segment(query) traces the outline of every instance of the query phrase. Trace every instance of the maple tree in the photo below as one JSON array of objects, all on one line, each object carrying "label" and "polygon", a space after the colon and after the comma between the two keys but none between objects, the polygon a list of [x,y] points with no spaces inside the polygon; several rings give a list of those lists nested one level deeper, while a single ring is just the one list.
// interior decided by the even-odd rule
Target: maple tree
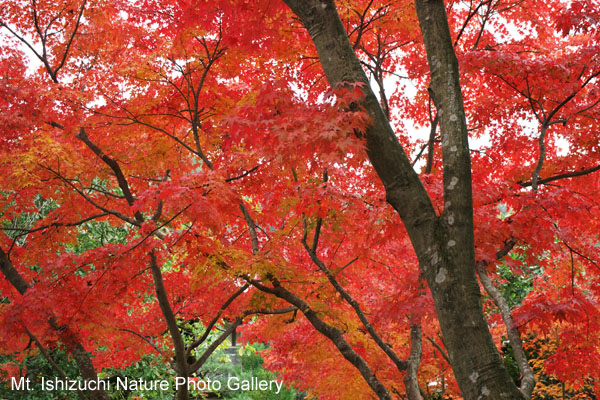
[{"label": "maple tree", "polygon": [[[41,354],[64,377],[49,349],[62,348],[72,355],[83,379],[94,382],[102,371],[131,365],[150,352],[173,366],[178,378],[194,378],[213,352],[237,329],[245,340],[269,342],[265,364],[290,384],[318,398],[531,398],[542,372],[564,382],[572,392],[584,387],[600,390],[599,210],[600,10],[596,1],[485,0],[481,1],[330,0],[104,1],[6,1],[0,11],[0,190],[1,352],[14,358],[3,366],[7,378],[19,375],[18,362],[30,354]],[[498,349],[508,344],[518,377],[512,377]],[[81,398],[107,399],[106,390],[80,390]],[[513,279],[528,283],[523,293],[512,299]],[[535,345],[552,348],[540,361],[531,357]],[[177,387],[177,399],[191,398],[187,385]],[[417,129],[430,132],[426,139],[418,139]]]}]

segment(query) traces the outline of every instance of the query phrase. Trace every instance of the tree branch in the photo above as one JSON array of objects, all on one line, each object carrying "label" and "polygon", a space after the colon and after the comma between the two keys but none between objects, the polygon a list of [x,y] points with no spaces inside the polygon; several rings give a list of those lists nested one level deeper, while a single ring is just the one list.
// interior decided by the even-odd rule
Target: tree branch
[{"label": "tree branch", "polygon": [[302,243],[314,264],[324,273],[331,284],[342,297],[352,308],[371,337],[396,366],[399,371],[406,371],[408,364],[405,360],[400,359],[396,353],[391,348],[388,344],[383,341],[365,315],[357,301],[342,287],[334,276],[316,254],[308,245],[305,239],[303,237]]},{"label": "tree branch", "polygon": [[[51,365],[65,381],[69,379],[63,369],[59,366],[53,358],[46,350],[37,338],[37,337],[32,334],[27,327],[23,325],[24,330],[30,338],[36,345],[43,356]],[[89,400],[87,396],[77,387],[77,392],[80,398],[84,400]]]},{"label": "tree branch", "polygon": [[245,283],[241,288],[231,295],[227,301],[223,304],[217,312],[216,316],[207,324],[204,334],[198,339],[188,346],[186,350],[186,354],[189,355],[191,351],[203,343],[208,337],[211,331],[218,321],[223,313],[233,302],[237,298],[246,291],[250,285]]},{"label": "tree branch", "polygon": [[428,336],[426,336],[427,340],[436,348],[444,360],[450,365],[451,365],[451,363],[449,357],[444,349],[432,338]]},{"label": "tree branch", "polygon": [[357,368],[367,383],[380,399],[385,400],[390,400],[392,399],[388,391],[383,384],[379,381],[366,362],[352,347],[346,340],[339,329],[324,322],[310,306],[302,299],[281,286],[275,278],[271,277],[274,287],[272,288],[264,285],[258,281],[245,276],[244,279],[258,289],[266,293],[272,294],[288,302],[301,311],[315,329],[329,339],[337,348],[345,359]]},{"label": "tree branch", "polygon": [[404,377],[405,389],[408,400],[422,400],[421,391],[418,382],[417,375],[419,364],[420,366],[422,351],[422,338],[421,325],[419,324],[411,323],[410,330],[410,351],[407,363],[406,373]]},{"label": "tree branch", "polygon": [[259,245],[257,233],[257,229],[256,225],[254,221],[251,217],[243,202],[241,202],[239,206],[241,210],[249,228],[251,239],[252,251],[254,255],[257,255],[259,251]]},{"label": "tree branch", "polygon": [[137,332],[126,328],[120,328],[120,331],[127,332],[132,334],[140,338],[151,346],[158,354],[162,354],[161,350],[157,345],[153,343],[151,339],[145,336],[144,336]]},{"label": "tree branch", "polygon": [[[97,380],[98,378],[95,369],[91,360],[89,354],[73,334],[69,332],[68,334],[67,347],[72,354],[77,364],[82,377],[87,380]],[[14,266],[6,253],[0,247],[0,270],[5,277],[14,288],[22,295],[31,287]],[[108,396],[105,391],[99,390],[89,392],[89,396],[91,400],[109,400]],[[56,325],[53,317],[49,319],[49,323],[53,329],[60,333],[65,334],[66,328]]]},{"label": "tree branch", "polygon": [[39,166],[47,170],[53,174],[64,182],[73,189],[88,202],[93,205],[100,210],[104,212],[115,216],[122,220],[135,226],[141,226],[140,222],[125,215],[117,211],[105,208],[97,203],[84,193],[66,178],[61,175],[49,167],[41,165]]},{"label": "tree branch", "polygon": [[[536,383],[534,374],[529,365],[523,346],[518,328],[515,325],[512,318],[510,307],[501,292],[495,287],[490,279],[486,269],[487,264],[483,262],[478,262],[476,269],[477,273],[483,286],[498,308],[504,321],[511,348],[518,365],[522,377],[520,390],[526,398],[530,398]],[[512,238],[506,241],[505,246],[496,255],[497,259],[500,259],[509,253],[516,243],[516,239]]]},{"label": "tree branch", "polygon": [[203,353],[202,356],[189,366],[189,373],[193,373],[197,371],[208,359],[214,352],[232,333],[239,325],[241,325],[243,320],[242,317],[238,317],[226,328],[218,338],[213,341]]},{"label": "tree branch", "polygon": [[[588,169],[583,169],[579,171],[573,171],[560,174],[553,176],[547,178],[539,179],[537,183],[538,185],[562,179],[583,176],[600,170],[600,164]],[[525,187],[532,186],[533,182],[532,181],[524,182],[517,182],[520,186]]]},{"label": "tree branch", "polygon": [[[152,251],[150,254],[150,265],[153,277],[156,295],[160,307],[174,345],[175,351],[175,358],[178,376],[185,378],[189,378],[189,372],[184,342],[170,303],[168,299],[160,267],[157,263],[156,254]],[[182,385],[178,388],[177,395],[177,399],[182,400],[187,399],[187,385]]]},{"label": "tree branch", "polygon": [[[97,145],[90,140],[84,128],[82,127],[76,136],[87,145],[87,147],[103,161],[108,166],[113,170],[119,186],[123,192],[129,206],[132,206],[135,200],[131,192],[127,181],[118,163],[113,159],[104,153],[102,151]],[[143,218],[139,210],[135,215],[136,220],[141,223],[143,222]]]}]

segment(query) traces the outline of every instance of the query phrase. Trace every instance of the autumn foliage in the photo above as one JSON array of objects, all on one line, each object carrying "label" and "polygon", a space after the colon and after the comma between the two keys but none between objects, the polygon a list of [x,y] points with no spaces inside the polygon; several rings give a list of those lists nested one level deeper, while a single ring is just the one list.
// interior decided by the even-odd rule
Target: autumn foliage
[{"label": "autumn foliage", "polygon": [[[394,398],[404,398],[406,374],[387,356],[359,316],[361,312],[386,344],[404,361],[420,346],[417,378],[423,396],[459,398],[432,301],[409,238],[365,152],[365,132],[371,120],[362,106],[363,84],[351,82],[333,89],[328,85],[308,33],[284,2],[269,0],[157,1],[5,1],[0,10],[0,252],[3,276],[0,280],[0,353],[15,360],[2,366],[4,380],[19,374],[18,361],[43,349],[84,347],[97,371],[128,366],[150,353],[160,354],[166,364],[186,353],[201,357],[194,346],[178,350],[176,328],[168,320],[214,326],[236,323],[244,341],[269,342],[265,364],[289,384],[319,399],[368,399],[374,394],[359,372],[304,313],[305,309],[265,289],[281,287],[303,301],[325,325],[338,330]],[[487,0],[445,3],[460,71],[471,150],[476,262],[508,297],[511,280],[528,283],[509,305],[539,383],[533,398],[549,385],[541,375],[560,381],[574,393],[585,387],[600,394],[600,142],[600,7],[596,1]],[[443,165],[435,102],[428,91],[429,71],[414,4],[404,0],[337,0],[339,16],[403,148],[409,154],[438,215],[444,210]],[[496,305],[482,288],[482,303],[498,350],[505,346],[507,332]],[[86,235],[101,228],[110,233],[90,245]],[[16,287],[11,270],[27,283],[26,291]],[[556,388],[538,398],[560,398]],[[168,303],[156,295],[161,281]],[[358,304],[359,313],[342,291]],[[191,363],[184,373],[195,374]]]}]

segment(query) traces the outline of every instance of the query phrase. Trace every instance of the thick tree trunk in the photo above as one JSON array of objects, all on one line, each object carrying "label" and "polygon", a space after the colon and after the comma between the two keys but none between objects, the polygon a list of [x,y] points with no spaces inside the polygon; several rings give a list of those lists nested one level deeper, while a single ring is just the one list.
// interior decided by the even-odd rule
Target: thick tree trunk
[{"label": "thick tree trunk", "polygon": [[425,46],[431,75],[431,90],[438,112],[442,141],[444,196],[444,212],[438,228],[439,267],[433,261],[428,268],[424,268],[435,302],[438,316],[454,372],[463,396],[468,399],[486,398],[501,399],[511,398],[519,399],[523,397],[506,370],[494,344],[482,311],[479,287],[475,273],[471,171],[466,120],[460,86],[458,61],[454,52],[443,0],[416,0],[415,4]]},{"label": "thick tree trunk", "polygon": [[366,76],[349,42],[332,0],[284,0],[305,26],[312,38],[328,81],[333,88],[348,82],[362,82],[365,97],[363,103],[373,122],[366,133],[368,156],[385,187],[387,200],[399,214],[407,230],[432,294],[447,349],[458,384],[465,399],[523,399],[522,395],[508,374],[494,344],[482,311],[479,288],[475,274],[471,177],[466,122],[459,83],[458,64],[451,42],[443,0],[415,1],[428,56],[432,79],[432,89],[439,111],[444,169],[445,208],[442,217],[437,217],[429,198],[370,87]]}]

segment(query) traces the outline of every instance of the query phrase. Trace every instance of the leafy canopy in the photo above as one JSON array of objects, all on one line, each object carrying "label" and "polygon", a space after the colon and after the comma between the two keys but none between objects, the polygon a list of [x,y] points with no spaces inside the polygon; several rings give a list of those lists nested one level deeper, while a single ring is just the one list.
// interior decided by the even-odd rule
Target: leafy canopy
[{"label": "leafy canopy", "polygon": [[[4,1],[0,14],[0,226],[0,248],[31,288],[21,295],[8,279],[0,278],[0,352],[19,357],[34,351],[28,331],[38,338],[42,347],[54,348],[67,340],[48,321],[67,327],[92,355],[97,370],[130,366],[160,347],[169,349],[163,356],[166,363],[176,351],[165,332],[165,317],[155,295],[150,254],[158,260],[170,304],[179,322],[196,321],[207,327],[213,319],[232,321],[248,312],[284,309],[290,304],[250,286],[222,310],[224,302],[250,280],[277,281],[303,300],[329,325],[339,329],[355,351],[370,364],[376,376],[396,393],[403,393],[402,375],[371,338],[354,310],[330,282],[331,275],[360,305],[382,338],[403,358],[409,354],[411,323],[422,327],[423,349],[417,380],[430,396],[458,393],[444,353],[431,298],[422,284],[413,248],[365,154],[363,132],[371,121],[359,106],[360,85],[329,90],[306,31],[281,2],[269,0],[157,1]],[[600,130],[600,9],[595,1],[505,1],[445,2],[459,63],[471,143],[477,261],[485,264],[495,283],[504,289],[523,337],[534,338],[531,347],[552,347],[543,369],[572,387],[600,385],[599,237]],[[429,74],[413,4],[403,0],[350,0],[336,2],[341,19],[404,148],[415,158],[415,167],[439,214],[443,209],[442,165],[435,107],[428,94]],[[279,314],[261,315],[241,327],[244,340],[270,342],[265,365],[299,388],[319,398],[369,398],[370,390],[359,374],[297,309]],[[505,332],[493,304],[485,298],[485,307],[498,347]],[[517,245],[496,271],[496,253],[511,241]],[[19,374],[14,364],[6,363],[6,377]],[[417,139],[423,130],[432,132],[430,138]]]}]

